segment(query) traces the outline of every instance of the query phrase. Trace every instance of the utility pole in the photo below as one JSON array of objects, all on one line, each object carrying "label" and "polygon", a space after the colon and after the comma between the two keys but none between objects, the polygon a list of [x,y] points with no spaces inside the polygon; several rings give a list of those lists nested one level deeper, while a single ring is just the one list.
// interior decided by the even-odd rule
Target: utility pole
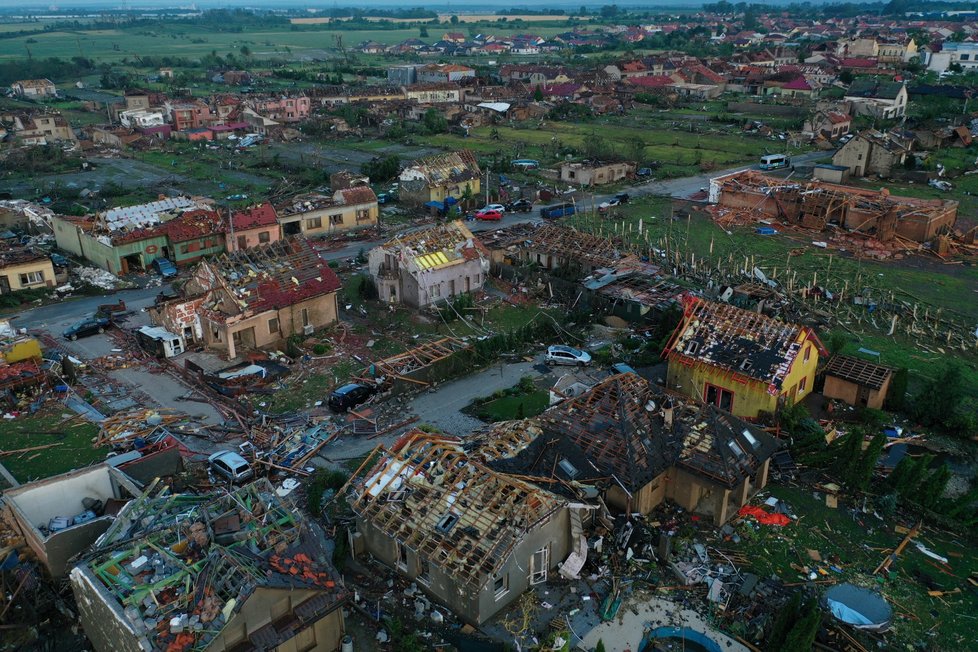
[{"label": "utility pole", "polygon": [[487,166],[486,175],[486,196],[485,205],[489,205],[489,197],[490,175],[491,171]]},{"label": "utility pole", "polygon": [[[231,239],[232,247],[237,247],[234,229],[233,221],[233,217],[232,210],[230,204],[227,205],[228,212],[228,216],[229,228]],[[227,248],[230,249],[230,247]]]}]

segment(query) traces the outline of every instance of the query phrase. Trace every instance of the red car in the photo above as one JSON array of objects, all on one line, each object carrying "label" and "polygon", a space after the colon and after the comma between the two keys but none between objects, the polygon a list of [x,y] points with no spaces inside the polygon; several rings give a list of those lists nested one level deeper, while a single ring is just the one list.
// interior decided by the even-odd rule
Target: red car
[{"label": "red car", "polygon": [[483,220],[502,220],[503,214],[501,211],[490,209],[479,210],[475,215],[476,219]]}]

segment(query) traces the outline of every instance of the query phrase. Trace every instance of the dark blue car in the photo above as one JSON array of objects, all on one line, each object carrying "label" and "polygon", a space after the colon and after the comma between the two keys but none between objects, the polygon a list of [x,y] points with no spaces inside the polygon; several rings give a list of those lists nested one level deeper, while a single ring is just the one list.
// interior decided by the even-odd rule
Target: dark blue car
[{"label": "dark blue car", "polygon": [[93,317],[81,321],[74,324],[64,331],[63,336],[67,339],[74,341],[81,337],[102,333],[111,326],[111,322],[108,318],[102,317]]}]

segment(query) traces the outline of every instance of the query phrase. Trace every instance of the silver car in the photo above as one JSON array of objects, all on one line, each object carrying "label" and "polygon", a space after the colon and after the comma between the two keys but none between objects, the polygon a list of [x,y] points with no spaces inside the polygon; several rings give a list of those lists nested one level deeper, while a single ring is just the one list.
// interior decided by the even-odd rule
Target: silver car
[{"label": "silver car", "polygon": [[242,456],[235,452],[231,451],[218,451],[208,457],[208,463],[210,468],[216,473],[224,477],[233,483],[241,483],[249,480],[254,477],[254,473],[249,463]]},{"label": "silver car", "polygon": [[560,345],[553,345],[548,348],[545,360],[548,364],[559,364],[583,366],[588,365],[591,361],[591,356],[586,352],[572,347]]}]

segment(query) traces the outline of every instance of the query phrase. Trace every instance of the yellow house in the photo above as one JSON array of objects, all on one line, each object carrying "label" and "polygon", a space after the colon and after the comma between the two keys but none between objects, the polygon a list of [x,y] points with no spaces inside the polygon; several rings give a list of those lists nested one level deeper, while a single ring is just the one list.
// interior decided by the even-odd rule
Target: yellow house
[{"label": "yellow house", "polygon": [[819,355],[827,352],[811,328],[782,322],[759,313],[741,309],[725,303],[715,303],[688,296],[684,300],[684,315],[663,354],[668,359],[667,384],[669,388],[718,407],[740,417],[751,419],[763,412],[772,413],[782,406],[800,401],[812,391]]},{"label": "yellow house", "polygon": [[299,235],[310,237],[320,237],[357,229],[377,227],[379,218],[378,198],[369,186],[357,186],[337,190],[331,195],[312,193],[295,196],[275,207],[283,237]]},{"label": "yellow house", "polygon": [[416,160],[403,169],[399,177],[399,197],[402,202],[409,205],[420,206],[432,203],[440,204],[447,209],[449,205],[461,201],[464,197],[479,198],[481,190],[480,180],[481,172],[473,152],[465,150],[454,152],[447,152]]},{"label": "yellow house", "polygon": [[53,287],[55,283],[55,273],[52,262],[46,255],[27,249],[8,249],[0,254],[0,294],[6,294],[22,290],[46,287]]}]

